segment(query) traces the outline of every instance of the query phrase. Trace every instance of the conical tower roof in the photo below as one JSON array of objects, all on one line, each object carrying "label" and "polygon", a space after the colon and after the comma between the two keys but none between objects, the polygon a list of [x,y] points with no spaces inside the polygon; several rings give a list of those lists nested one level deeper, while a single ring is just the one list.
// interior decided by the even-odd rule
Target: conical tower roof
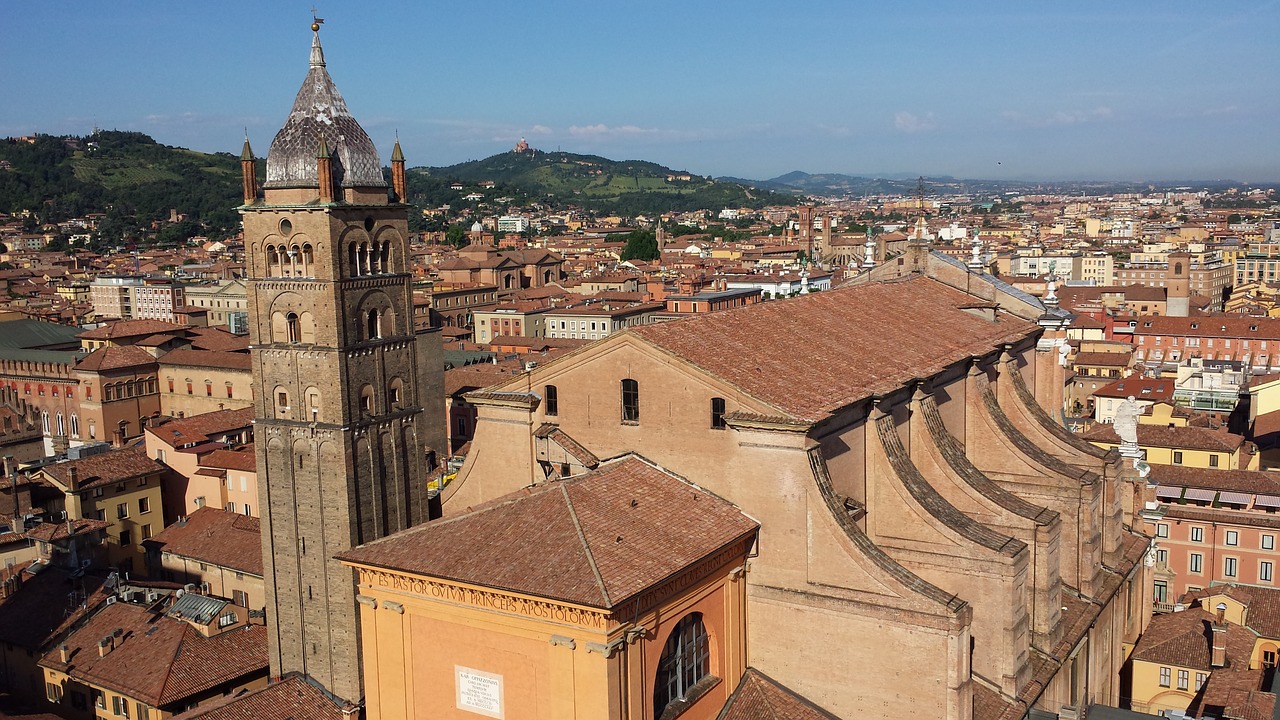
[{"label": "conical tower roof", "polygon": [[309,70],[285,124],[273,140],[267,158],[266,188],[318,187],[317,150],[323,140],[331,155],[333,178],[345,187],[386,187],[379,157],[372,141],[348,110],[344,100],[327,71],[317,30],[313,38]]}]

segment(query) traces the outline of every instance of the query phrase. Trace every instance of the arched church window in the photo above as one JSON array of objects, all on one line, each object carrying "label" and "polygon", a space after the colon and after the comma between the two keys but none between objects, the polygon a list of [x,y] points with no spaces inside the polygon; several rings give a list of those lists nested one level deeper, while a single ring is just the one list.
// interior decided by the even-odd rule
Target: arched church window
[{"label": "arched church window", "polygon": [[379,312],[375,309],[370,309],[367,314],[366,319],[366,339],[373,339],[381,337],[381,326]]},{"label": "arched church window", "polygon": [[694,612],[682,618],[673,630],[666,643],[660,658],[654,684],[654,718],[660,718],[671,703],[688,699],[695,686],[710,674],[710,657],[708,636],[700,613]]},{"label": "arched church window", "polygon": [[358,248],[356,243],[353,242],[348,245],[348,266],[351,274],[357,276],[361,274],[359,266]]},{"label": "arched church window", "polygon": [[360,399],[360,408],[362,412],[369,413],[373,413],[373,386],[366,384],[361,388]]},{"label": "arched church window", "polygon": [[291,312],[286,315],[286,322],[287,342],[292,343],[296,343],[300,342],[300,337],[301,333],[300,329],[299,316],[295,313]]},{"label": "arched church window", "polygon": [[311,244],[307,243],[302,246],[302,267],[303,275],[310,277],[315,275],[314,266],[314,250]]}]

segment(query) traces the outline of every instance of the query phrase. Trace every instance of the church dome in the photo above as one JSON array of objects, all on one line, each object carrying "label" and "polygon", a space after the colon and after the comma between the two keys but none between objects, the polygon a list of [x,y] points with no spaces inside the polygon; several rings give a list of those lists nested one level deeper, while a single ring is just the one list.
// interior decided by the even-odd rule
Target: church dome
[{"label": "church dome", "polygon": [[343,187],[386,187],[378,153],[372,141],[351,114],[326,69],[318,32],[313,37],[309,71],[299,92],[286,123],[273,139],[267,158],[266,188],[318,187],[317,151],[323,138],[329,150],[333,177]]}]

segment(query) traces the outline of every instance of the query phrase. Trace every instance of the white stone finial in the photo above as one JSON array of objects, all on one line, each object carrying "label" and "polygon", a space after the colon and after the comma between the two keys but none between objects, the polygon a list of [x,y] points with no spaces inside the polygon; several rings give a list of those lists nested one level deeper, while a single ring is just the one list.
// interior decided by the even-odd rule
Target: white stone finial
[{"label": "white stone finial", "polygon": [[976,271],[983,269],[983,264],[981,256],[982,252],[982,243],[979,230],[975,229],[971,245],[971,251],[972,255],[968,264],[969,268]]}]

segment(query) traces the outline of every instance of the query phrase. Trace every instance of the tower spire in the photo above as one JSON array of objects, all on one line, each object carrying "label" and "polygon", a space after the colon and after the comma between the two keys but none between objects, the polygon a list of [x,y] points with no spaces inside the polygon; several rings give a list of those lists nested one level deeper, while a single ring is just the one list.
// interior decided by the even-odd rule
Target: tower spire
[{"label": "tower spire", "polygon": [[247,127],[241,157],[243,199],[245,204],[249,204],[255,201],[257,197],[257,185],[255,159],[249,142]]},{"label": "tower spire", "polygon": [[407,202],[407,186],[405,166],[405,159],[399,142],[397,129],[395,142],[391,158],[392,182],[392,189],[395,201],[402,203]]},{"label": "tower spire", "polygon": [[311,26],[313,33],[313,40],[311,50],[310,63],[311,67],[325,67],[325,62],[322,47],[319,38],[319,26],[324,23],[324,20],[315,16],[316,9],[313,6],[313,22]]}]

